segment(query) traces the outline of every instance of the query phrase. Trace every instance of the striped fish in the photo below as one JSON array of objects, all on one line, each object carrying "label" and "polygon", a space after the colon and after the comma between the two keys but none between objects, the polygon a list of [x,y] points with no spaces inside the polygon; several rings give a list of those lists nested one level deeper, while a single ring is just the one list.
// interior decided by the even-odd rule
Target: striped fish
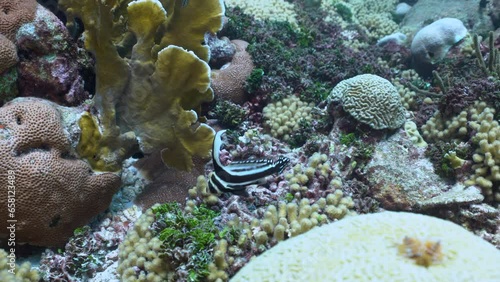
[{"label": "striped fish", "polygon": [[209,188],[214,193],[244,191],[246,186],[254,184],[263,183],[265,177],[275,173],[281,173],[290,161],[287,157],[279,157],[277,161],[266,159],[235,161],[225,167],[220,161],[220,149],[223,143],[221,137],[227,130],[222,130],[216,133],[213,145],[212,152],[214,171],[209,179]]}]

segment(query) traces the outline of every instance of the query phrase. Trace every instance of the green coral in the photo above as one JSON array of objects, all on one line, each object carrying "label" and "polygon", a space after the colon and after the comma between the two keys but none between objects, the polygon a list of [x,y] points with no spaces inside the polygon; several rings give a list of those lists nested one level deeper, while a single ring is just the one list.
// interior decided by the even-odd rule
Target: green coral
[{"label": "green coral", "polygon": [[18,76],[17,74],[17,70],[14,66],[0,75],[0,105],[1,105],[13,99],[18,96],[17,80]]},{"label": "green coral", "polygon": [[218,100],[213,111],[219,122],[223,125],[229,128],[236,128],[241,125],[245,118],[247,114],[246,110],[242,107],[238,105],[228,101],[224,100]]},{"label": "green coral", "polygon": [[[150,154],[161,150],[162,161],[169,166],[190,171],[193,165],[192,156],[206,157],[209,153],[215,132],[208,125],[198,122],[198,116],[194,109],[198,109],[201,103],[211,101],[213,97],[213,91],[210,87],[210,69],[207,63],[209,48],[202,43],[206,32],[216,33],[221,27],[224,10],[221,1],[213,0],[182,6],[181,1],[171,0],[160,1],[144,0],[131,1],[125,0],[95,1],[60,0],[59,4],[66,12],[69,24],[73,23],[76,17],[81,19],[85,27],[85,47],[96,57],[96,91],[94,102],[98,111],[102,136],[98,146],[110,149],[98,156],[110,163],[121,163],[123,159],[135,153],[137,145],[143,153]],[[128,50],[123,50],[131,44],[125,44],[131,36],[135,44]]]},{"label": "green coral", "polygon": [[176,261],[175,250],[179,248],[189,253],[188,262],[178,261],[183,264],[183,270],[188,272],[189,281],[201,281],[209,274],[208,267],[209,263],[213,261],[211,249],[215,246],[215,238],[219,231],[215,225],[213,220],[220,214],[207,208],[203,205],[194,207],[189,213],[184,212],[178,203],[166,203],[152,209],[156,217],[156,225],[161,227],[157,237],[163,242],[162,247],[161,256],[165,257],[170,261]]},{"label": "green coral", "polygon": [[355,133],[349,133],[345,134],[341,134],[339,140],[341,144],[347,146],[351,146],[357,139]]},{"label": "green coral", "polygon": [[344,21],[348,22],[352,22],[353,14],[351,10],[348,6],[343,3],[339,2],[334,5],[334,7],[337,12],[341,17]]},{"label": "green coral", "polygon": [[261,85],[264,74],[264,70],[260,68],[257,68],[253,69],[250,75],[247,79],[245,85],[245,89],[248,93],[252,93],[259,89],[260,85]]}]

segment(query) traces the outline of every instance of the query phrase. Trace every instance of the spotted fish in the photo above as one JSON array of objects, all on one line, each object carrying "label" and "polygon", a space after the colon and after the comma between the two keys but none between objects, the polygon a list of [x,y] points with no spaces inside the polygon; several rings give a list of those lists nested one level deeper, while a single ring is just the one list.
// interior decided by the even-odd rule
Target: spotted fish
[{"label": "spotted fish", "polygon": [[246,186],[254,184],[261,184],[265,182],[265,177],[275,173],[281,173],[290,161],[287,157],[279,157],[277,161],[266,159],[235,161],[228,165],[223,165],[220,160],[220,149],[223,143],[221,137],[227,130],[222,130],[216,133],[213,145],[212,152],[212,156],[214,168],[214,172],[210,175],[209,182],[209,187],[212,193],[230,192],[238,194],[237,193],[245,192]]}]

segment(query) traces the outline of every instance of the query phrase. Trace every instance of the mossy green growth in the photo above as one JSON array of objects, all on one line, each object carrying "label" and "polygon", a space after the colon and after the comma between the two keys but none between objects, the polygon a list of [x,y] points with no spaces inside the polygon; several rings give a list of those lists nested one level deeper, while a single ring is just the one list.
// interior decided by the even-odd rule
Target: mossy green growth
[{"label": "mossy green growth", "polygon": [[106,162],[103,157],[111,150],[101,144],[102,136],[97,123],[97,118],[86,112],[81,117],[79,121],[79,125],[81,132],[79,142],[76,149],[79,156],[87,160],[94,171],[117,171],[122,168],[117,164],[112,162]]},{"label": "mossy green growth", "polygon": [[351,23],[353,14],[350,8],[344,4],[342,3],[338,3],[334,6],[337,12],[342,18],[344,20]]},{"label": "mossy green growth", "polygon": [[252,93],[256,91],[260,86],[262,82],[262,79],[264,75],[264,70],[260,68],[256,68],[254,69],[253,69],[250,75],[247,79],[246,81],[245,88],[248,93]]},{"label": "mossy green growth", "polygon": [[156,216],[156,224],[160,229],[157,236],[163,243],[162,247],[163,249],[161,256],[172,261],[176,259],[174,253],[176,249],[186,250],[189,254],[188,262],[182,262],[183,266],[188,273],[188,281],[203,281],[209,273],[208,266],[213,260],[212,250],[216,243],[216,235],[220,233],[213,221],[219,214],[203,205],[194,207],[192,211],[188,213],[183,211],[179,203],[166,203],[152,209]]},{"label": "mossy green growth", "polygon": [[327,98],[330,93],[332,87],[327,83],[320,82],[316,82],[302,92],[300,93],[300,97],[301,101],[318,103],[323,101]]},{"label": "mossy green growth", "polygon": [[346,134],[341,134],[340,138],[339,140],[342,145],[349,146],[353,145],[353,144],[357,139],[355,133],[350,133]]},{"label": "mossy green growth", "polygon": [[17,68],[13,67],[11,68],[0,75],[0,105],[1,105],[13,99],[18,96],[17,79],[18,77],[17,72]]},{"label": "mossy green growth", "polygon": [[219,100],[216,104],[213,112],[222,125],[226,126],[232,129],[237,128],[245,119],[247,113],[243,107],[228,101],[223,100]]}]

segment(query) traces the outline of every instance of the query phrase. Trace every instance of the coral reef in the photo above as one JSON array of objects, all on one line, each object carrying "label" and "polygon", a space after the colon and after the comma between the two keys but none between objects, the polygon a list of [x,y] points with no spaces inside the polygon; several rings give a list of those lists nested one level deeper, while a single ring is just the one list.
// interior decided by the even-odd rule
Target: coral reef
[{"label": "coral reef", "polygon": [[498,182],[500,178],[498,171],[500,160],[499,149],[500,141],[498,120],[494,120],[495,112],[495,108],[489,107],[487,103],[476,101],[475,103],[451,118],[443,118],[441,112],[436,112],[434,116],[428,120],[426,124],[422,126],[423,134],[424,138],[435,141],[440,140],[446,140],[449,142],[453,140],[459,141],[466,140],[472,144],[475,150],[472,156],[472,160],[475,164],[471,167],[474,172],[473,176],[464,184],[471,185],[477,185],[481,187],[487,200],[497,202],[499,201]]},{"label": "coral reef", "polygon": [[370,186],[373,197],[380,201],[383,208],[391,210],[407,210],[420,211],[445,206],[451,204],[463,206],[481,202],[484,198],[481,194],[480,190],[477,186],[466,187],[461,183],[450,185],[441,179],[434,171],[432,163],[424,157],[425,148],[416,146],[407,135],[401,132],[396,134],[385,140],[379,142],[375,147],[373,156],[364,168],[364,177],[366,177],[366,183]]},{"label": "coral reef", "polygon": [[[16,189],[16,262],[20,264],[42,254],[39,268],[40,281],[186,281],[339,280],[351,281],[376,280],[484,280],[496,274],[495,261],[500,247],[498,145],[500,41],[497,31],[468,36],[432,55],[441,59],[421,67],[415,51],[410,48],[418,27],[435,21],[434,14],[460,19],[468,30],[482,30],[495,12],[493,4],[477,0],[466,4],[478,7],[450,15],[462,0],[450,4],[450,9],[427,14],[418,9],[435,0],[405,1],[412,9],[395,0],[274,1],[206,0],[40,0],[60,21],[40,6],[24,10],[34,16],[14,29],[17,36],[3,44],[11,61],[0,76],[0,97],[7,101],[25,92],[77,108],[63,107],[41,99],[13,100],[0,110],[0,152],[5,148],[0,170],[0,188]],[[274,160],[286,160],[289,166],[274,174],[261,173],[262,169],[276,168]],[[224,172],[240,191],[213,182]],[[93,97],[80,104],[76,91],[88,91]],[[210,162],[215,130],[226,133],[216,137],[217,152]],[[2,269],[0,280],[15,281],[12,275]],[[5,2],[0,5],[33,5],[32,1]],[[416,26],[409,24],[410,18],[427,18]],[[18,266],[18,276],[36,274]],[[13,196],[6,195],[3,205],[13,204]],[[8,243],[10,233],[4,229],[2,242]],[[18,146],[16,139],[28,140]],[[259,177],[258,181],[238,182]],[[34,245],[59,247],[46,249]]]},{"label": "coral reef", "polygon": [[147,211],[137,222],[133,229],[121,245],[119,254],[120,260],[117,271],[123,281],[134,281],[144,279],[151,281],[163,281],[167,279],[187,281],[201,281],[208,273],[208,264],[211,260],[211,249],[215,244],[215,240],[218,231],[213,220],[217,215],[217,213],[204,207],[195,207],[188,212],[184,212],[178,203],[167,203],[162,205],[156,205]]},{"label": "coral reef", "polygon": [[5,12],[0,19],[0,33],[12,41],[15,41],[17,30],[24,24],[30,22],[34,19],[36,10],[38,5],[35,0],[24,0],[16,1],[2,0],[0,3],[1,10]]},{"label": "coral reef", "polygon": [[18,61],[17,52],[15,44],[6,37],[0,33],[0,73],[2,73],[11,67],[15,65]]},{"label": "coral reef", "polygon": [[47,248],[43,254],[38,268],[44,281],[48,281],[61,280],[65,281],[86,280],[93,278],[99,281],[95,276],[107,269],[114,269],[118,261],[118,245],[123,241],[128,230],[130,229],[141,214],[140,209],[136,206],[131,207],[115,213],[109,213],[104,216],[100,223],[92,228],[88,225],[75,229],[74,234],[70,239],[63,249],[56,252]]},{"label": "coral reef", "polygon": [[121,178],[111,173],[95,174],[86,162],[79,160],[71,148],[71,140],[67,133],[70,129],[64,127],[65,122],[63,118],[76,119],[71,109],[60,107],[45,100],[33,98],[17,98],[0,108],[0,154],[3,161],[0,167],[1,184],[0,189],[10,196],[1,198],[0,203],[6,206],[8,202],[14,205],[12,210],[4,209],[0,214],[4,222],[2,236],[7,236],[8,219],[16,219],[16,239],[18,243],[27,243],[44,246],[63,246],[75,229],[86,223],[93,217],[107,208],[113,195],[119,188]]},{"label": "coral reef", "polygon": [[274,0],[270,1],[260,0],[243,1],[237,0],[226,0],[225,3],[228,7],[233,8],[237,7],[241,8],[244,13],[251,15],[258,20],[264,20],[281,21],[288,22],[293,25],[296,24],[296,14],[293,8],[293,4],[283,0]]}]

